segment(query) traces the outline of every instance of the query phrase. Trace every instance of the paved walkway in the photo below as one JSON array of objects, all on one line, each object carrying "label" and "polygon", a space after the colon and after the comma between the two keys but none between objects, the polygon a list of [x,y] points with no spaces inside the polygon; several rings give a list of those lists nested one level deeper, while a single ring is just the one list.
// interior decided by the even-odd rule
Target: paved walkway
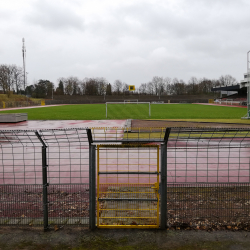
[{"label": "paved walkway", "polygon": [[30,120],[26,121],[17,123],[0,123],[0,130],[30,130],[51,129],[57,129],[74,128],[78,128],[97,127],[95,128],[102,127],[124,127],[126,122],[126,120]]},{"label": "paved walkway", "polygon": [[247,106],[237,105],[228,105],[224,104],[212,103],[194,103],[192,104],[204,105],[219,106],[233,107],[246,108],[247,108]]},{"label": "paved walkway", "polygon": [[48,105],[46,106],[34,106],[20,107],[8,108],[0,109],[0,111],[14,110],[25,109],[40,108],[50,107],[55,106],[62,106],[60,105]]}]

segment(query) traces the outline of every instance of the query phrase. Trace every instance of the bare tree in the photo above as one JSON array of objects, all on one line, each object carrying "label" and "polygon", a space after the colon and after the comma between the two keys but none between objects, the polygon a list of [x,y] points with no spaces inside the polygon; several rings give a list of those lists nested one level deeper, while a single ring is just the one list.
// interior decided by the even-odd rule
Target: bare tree
[{"label": "bare tree", "polygon": [[147,92],[147,84],[145,83],[141,83],[141,85],[139,87],[139,93],[142,94],[146,94]]},{"label": "bare tree", "polygon": [[79,83],[79,79],[76,77],[70,76],[72,77],[64,78],[60,78],[63,83],[64,87],[64,91],[66,95],[75,95],[80,93]]},{"label": "bare tree", "polygon": [[101,77],[100,78],[96,78],[97,86],[97,95],[106,95],[107,84],[108,84],[107,80],[105,78]]},{"label": "bare tree", "polygon": [[1,66],[0,64],[0,86],[5,94],[7,93],[9,95],[11,90],[13,89],[14,77],[13,79],[12,72],[12,67],[9,65],[2,64]]},{"label": "bare tree", "polygon": [[183,80],[179,80],[176,78],[174,78],[172,82],[172,90],[173,94],[178,95],[185,94],[185,84]]},{"label": "bare tree", "polygon": [[89,78],[89,80],[88,78],[86,82],[85,93],[87,95],[97,95],[98,93],[98,81],[94,78]]},{"label": "bare tree", "polygon": [[220,85],[223,86],[233,85],[237,83],[236,79],[230,75],[224,75],[226,76],[221,76],[219,79]]},{"label": "bare tree", "polygon": [[207,94],[211,92],[211,89],[213,85],[212,81],[204,77],[204,78],[201,79],[199,83],[199,89],[200,91],[198,92],[202,93]]},{"label": "bare tree", "polygon": [[86,87],[86,77],[84,80],[80,81],[79,87],[80,85],[80,91],[81,95],[85,95]]},{"label": "bare tree", "polygon": [[124,93],[129,90],[129,85],[127,83],[123,82],[122,85],[122,92]]},{"label": "bare tree", "polygon": [[160,96],[164,94],[165,90],[165,82],[163,78],[164,77],[159,77],[158,84],[158,94],[160,99]]},{"label": "bare tree", "polygon": [[154,94],[156,95],[160,95],[161,93],[162,87],[164,84],[164,82],[163,77],[154,76],[152,80],[153,90],[154,88]]},{"label": "bare tree", "polygon": [[113,92],[115,92],[118,96],[122,91],[122,84],[121,80],[115,80],[115,81],[113,85]]},{"label": "bare tree", "polygon": [[220,86],[220,83],[218,79],[214,79],[210,81],[212,81],[212,87],[215,87]]},{"label": "bare tree", "polygon": [[170,94],[171,80],[171,78],[170,77],[166,77],[165,79],[164,77],[164,91],[168,96]]},{"label": "bare tree", "polygon": [[198,94],[198,82],[199,82],[197,78],[195,77],[191,77],[189,81],[188,82],[187,89],[187,93],[190,94],[194,94],[192,95]]},{"label": "bare tree", "polygon": [[10,65],[9,67],[10,71],[11,83],[12,89],[13,87],[16,91],[17,94],[21,89],[24,83],[23,74],[23,70],[22,68],[15,65]]},{"label": "bare tree", "polygon": [[151,95],[155,94],[154,93],[154,87],[152,82],[148,82],[147,85],[147,93]]}]

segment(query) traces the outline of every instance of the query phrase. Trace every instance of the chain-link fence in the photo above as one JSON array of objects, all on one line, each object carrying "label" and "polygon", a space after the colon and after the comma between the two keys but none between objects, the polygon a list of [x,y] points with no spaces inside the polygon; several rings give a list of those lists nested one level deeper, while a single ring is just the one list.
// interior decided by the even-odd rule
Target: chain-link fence
[{"label": "chain-link fence", "polygon": [[[167,194],[162,196],[160,182],[160,202],[166,199],[166,225],[170,227],[213,228],[227,227],[248,228],[250,216],[250,189],[249,185],[250,171],[250,129],[200,129],[172,128],[168,130],[168,138],[166,138],[166,128],[139,128],[132,131],[129,127],[125,128],[60,129],[52,130],[0,131],[0,225],[15,225],[19,224],[40,225],[46,228],[55,225],[64,225],[62,224],[89,226],[89,220],[97,214],[90,215],[90,197],[96,198],[95,193],[90,194],[91,189],[90,180],[90,144],[100,144],[111,143],[121,145],[125,143],[160,144],[166,142],[165,158]],[[112,164],[118,163],[119,154],[112,156]],[[160,156],[160,162],[164,159]]]},{"label": "chain-link fence", "polygon": [[15,108],[24,107],[37,106],[41,106],[41,100],[31,100],[27,98],[27,100],[25,101],[0,101],[0,108],[4,108],[2,109],[9,108]]}]

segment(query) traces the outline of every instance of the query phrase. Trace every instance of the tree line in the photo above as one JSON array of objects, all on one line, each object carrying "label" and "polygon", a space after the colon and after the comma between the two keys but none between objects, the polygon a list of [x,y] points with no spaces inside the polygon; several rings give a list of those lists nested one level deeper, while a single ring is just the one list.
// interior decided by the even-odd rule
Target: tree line
[{"label": "tree line", "polygon": [[[105,78],[85,78],[82,80],[76,77],[70,77],[66,78],[58,78],[58,86],[55,88],[54,84],[47,80],[40,80],[36,83],[27,87],[27,93],[33,97],[40,98],[48,97],[52,96],[52,88],[54,95],[98,95],[96,96],[105,95],[123,95],[129,93],[129,84],[125,83],[120,80],[115,80],[113,84],[109,83]],[[139,87],[133,92],[144,95],[159,95],[157,96],[166,95],[191,95],[208,94],[212,92],[211,89],[217,86],[223,86],[237,84],[236,79],[229,75],[219,77],[221,78],[214,80],[205,78],[199,79],[195,77],[191,77],[187,83],[176,78],[172,79],[168,77],[164,78],[155,75],[150,82],[145,83],[141,83]]]},{"label": "tree line", "polygon": [[0,89],[2,89],[3,93],[9,95],[11,91],[16,91],[14,92],[19,93],[24,90],[26,86],[24,86],[24,77],[22,68],[15,65],[12,65],[0,64]]},{"label": "tree line", "polygon": [[[24,78],[22,68],[15,65],[8,65],[2,64],[0,67],[0,87],[5,94],[11,92],[19,93],[29,95],[35,98],[50,98],[54,95],[122,95],[128,93],[129,88],[129,84],[125,83],[120,80],[115,80],[113,84],[109,83],[105,78],[101,77],[78,79],[80,78],[71,76],[66,78],[62,77],[58,79],[57,86],[49,80],[39,80],[28,86],[24,86]],[[141,83],[139,87],[136,87],[135,93],[146,95],[183,95],[185,94],[190,95],[207,94],[211,93],[211,87],[231,85],[237,84],[236,79],[230,75],[225,75],[216,79],[200,78],[192,77],[186,82],[178,78],[174,78],[154,76],[151,81],[145,83]]]},{"label": "tree line", "polygon": [[191,77],[187,83],[182,80],[177,78],[172,79],[168,77],[164,78],[165,77],[154,76],[151,81],[146,83],[142,83],[139,88],[139,94],[164,95],[181,95],[186,94],[190,95],[207,94],[211,93],[211,88],[218,86],[224,86],[237,84],[236,79],[230,75],[221,76],[219,79],[213,79],[203,78],[199,79],[195,77]]}]

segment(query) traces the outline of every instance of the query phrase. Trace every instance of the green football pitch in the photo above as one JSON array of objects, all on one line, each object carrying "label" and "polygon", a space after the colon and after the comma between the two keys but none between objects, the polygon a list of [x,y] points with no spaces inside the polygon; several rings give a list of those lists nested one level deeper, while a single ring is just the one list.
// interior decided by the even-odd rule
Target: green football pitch
[{"label": "green football pitch", "polygon": [[247,110],[246,108],[209,105],[187,104],[151,104],[151,114],[149,117],[149,104],[141,105],[140,108],[138,104],[128,105],[121,104],[110,107],[108,106],[107,114],[108,114],[106,119],[106,104],[84,104],[82,105],[74,105],[50,106],[35,108],[0,111],[0,113],[28,113],[28,120],[92,120],[115,119],[191,119],[240,119],[246,114]]}]

